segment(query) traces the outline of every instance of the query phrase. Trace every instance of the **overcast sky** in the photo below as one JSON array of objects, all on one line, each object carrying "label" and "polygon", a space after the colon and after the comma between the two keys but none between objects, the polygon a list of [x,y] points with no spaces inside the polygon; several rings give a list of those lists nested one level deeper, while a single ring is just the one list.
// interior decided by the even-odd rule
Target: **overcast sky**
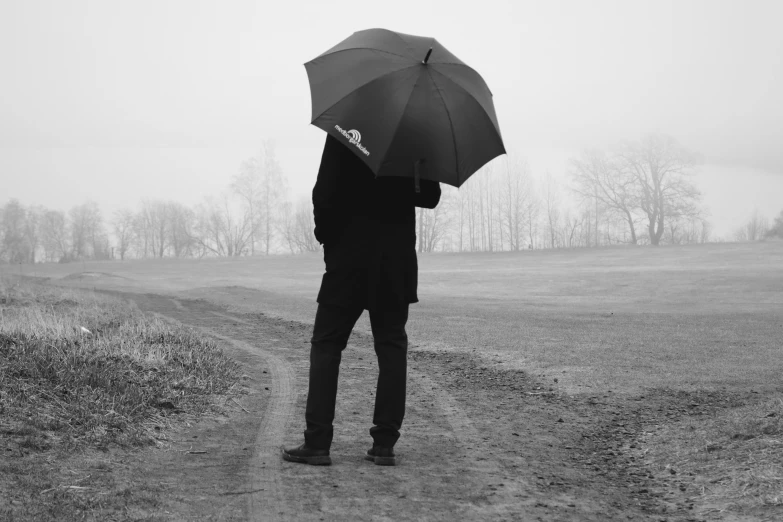
[{"label": "overcast sky", "polygon": [[730,231],[756,208],[771,217],[783,208],[783,6],[782,0],[719,1],[454,1],[398,0],[391,2],[133,0],[0,0],[0,205],[10,197],[63,210],[90,199],[100,202],[107,214],[122,206],[134,207],[143,198],[175,199],[191,205],[225,188],[243,160],[253,155],[263,139],[273,139],[294,197],[306,195],[314,184],[324,133],[309,124],[310,102],[305,63],[357,30],[376,26],[435,38],[480,73],[491,87],[507,150],[527,158],[537,176],[547,171],[565,179],[568,157],[587,147],[603,146],[650,131],[668,133],[706,158],[698,179],[719,234]]}]

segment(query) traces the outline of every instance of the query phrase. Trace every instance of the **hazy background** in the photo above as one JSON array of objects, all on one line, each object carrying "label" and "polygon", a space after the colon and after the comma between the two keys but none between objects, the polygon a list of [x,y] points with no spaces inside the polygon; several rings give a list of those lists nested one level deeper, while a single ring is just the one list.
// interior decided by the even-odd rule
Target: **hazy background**
[{"label": "hazy background", "polygon": [[296,2],[171,0],[167,1],[0,0],[0,205],[10,197],[63,210],[89,199],[99,202],[107,217],[119,207],[135,207],[142,198],[164,198],[192,204],[227,187],[242,161],[255,154],[263,140],[272,138],[293,198],[307,194],[314,182],[324,135],[309,124],[310,98],[304,63],[359,29],[378,27],[434,37],[483,75],[493,92],[507,150],[528,159],[535,177],[550,173],[566,180],[568,158],[586,147],[602,147],[652,131],[670,134],[706,159],[698,178],[716,235],[728,235],[756,209],[771,218],[783,208],[783,31],[783,1],[631,1],[545,2],[495,1]]}]

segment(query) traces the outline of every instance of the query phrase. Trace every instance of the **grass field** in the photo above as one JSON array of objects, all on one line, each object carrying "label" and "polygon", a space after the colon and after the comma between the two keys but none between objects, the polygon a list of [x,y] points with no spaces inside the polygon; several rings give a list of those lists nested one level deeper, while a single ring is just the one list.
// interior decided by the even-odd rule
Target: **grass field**
[{"label": "grass field", "polygon": [[[777,387],[783,366],[783,242],[741,244],[719,244],[656,248],[621,248],[528,251],[513,253],[435,254],[420,256],[420,303],[413,308],[408,330],[413,345],[478,351],[494,354],[506,364],[557,377],[562,388],[572,393],[593,388],[629,391],[661,386],[685,388],[736,387],[762,390]],[[34,273],[65,284],[146,292],[161,292],[220,300],[232,306],[311,323],[323,265],[319,254],[246,259],[165,260],[37,266]],[[370,331],[365,316],[357,327]]]},{"label": "grass field", "polygon": [[[636,398],[654,390],[727,393],[750,398],[743,407],[722,411],[709,418],[688,419],[663,426],[644,440],[650,467],[699,477],[702,503],[717,514],[783,505],[783,458],[781,454],[783,405],[783,243],[721,244],[656,248],[616,248],[469,254],[433,254],[420,256],[419,302],[412,310],[408,331],[414,349],[471,352],[493,367],[525,370],[559,393],[588,397],[605,393]],[[319,254],[246,259],[158,260],[23,267],[24,275],[46,277],[61,285],[207,299],[239,312],[257,312],[312,323],[323,264]],[[3,268],[7,275],[18,275],[22,267]],[[366,316],[358,324],[359,330],[370,332]]]}]

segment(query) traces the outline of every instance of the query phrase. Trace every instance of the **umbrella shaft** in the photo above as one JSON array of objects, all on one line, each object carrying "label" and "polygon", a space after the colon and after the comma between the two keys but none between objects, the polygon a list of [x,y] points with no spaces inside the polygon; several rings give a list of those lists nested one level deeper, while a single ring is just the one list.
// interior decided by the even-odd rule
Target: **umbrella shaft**
[{"label": "umbrella shaft", "polygon": [[415,162],[414,169],[415,194],[416,193],[420,193],[420,168],[422,161],[423,160],[418,160]]}]

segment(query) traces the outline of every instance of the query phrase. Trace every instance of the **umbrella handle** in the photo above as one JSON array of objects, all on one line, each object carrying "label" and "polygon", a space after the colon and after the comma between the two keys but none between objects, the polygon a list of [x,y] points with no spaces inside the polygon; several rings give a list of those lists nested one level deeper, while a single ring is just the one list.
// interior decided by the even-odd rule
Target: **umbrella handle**
[{"label": "umbrella handle", "polygon": [[414,175],[415,189],[415,193],[420,193],[420,167],[424,160],[420,159],[415,161],[414,168]]}]

